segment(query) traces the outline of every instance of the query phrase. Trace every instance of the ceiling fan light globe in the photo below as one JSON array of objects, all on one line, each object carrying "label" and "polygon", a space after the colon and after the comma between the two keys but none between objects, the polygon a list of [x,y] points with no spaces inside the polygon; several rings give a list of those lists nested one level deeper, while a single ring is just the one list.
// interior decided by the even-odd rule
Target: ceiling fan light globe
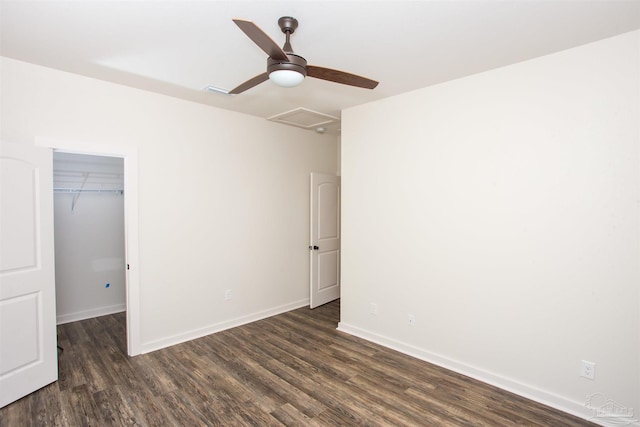
[{"label": "ceiling fan light globe", "polygon": [[274,83],[279,86],[284,87],[293,87],[297,86],[304,80],[305,76],[297,71],[291,70],[274,70],[269,75],[269,79]]}]

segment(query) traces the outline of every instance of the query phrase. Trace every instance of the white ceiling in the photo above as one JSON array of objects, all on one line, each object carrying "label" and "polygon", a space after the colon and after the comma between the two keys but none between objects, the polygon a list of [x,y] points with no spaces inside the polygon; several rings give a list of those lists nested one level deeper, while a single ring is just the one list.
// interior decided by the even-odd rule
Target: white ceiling
[{"label": "white ceiling", "polygon": [[[339,117],[341,109],[555,52],[640,28],[640,0],[609,0],[393,1],[26,1],[0,0],[0,52],[3,56],[266,118],[300,107]],[[308,78],[297,88],[280,88],[268,81],[239,95],[231,96],[203,91],[208,84],[228,90],[266,70],[266,56],[232,21],[232,17],[252,20],[281,46],[285,39],[277,24],[278,18],[287,15],[296,17],[301,25],[291,38],[294,51],[306,58],[309,64],[343,70],[381,81],[373,91]]]}]

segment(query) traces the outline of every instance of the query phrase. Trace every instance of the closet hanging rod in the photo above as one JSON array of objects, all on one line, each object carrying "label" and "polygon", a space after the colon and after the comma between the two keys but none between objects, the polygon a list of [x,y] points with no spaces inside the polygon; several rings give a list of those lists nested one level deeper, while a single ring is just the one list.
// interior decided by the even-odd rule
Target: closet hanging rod
[{"label": "closet hanging rod", "polygon": [[53,188],[54,192],[63,193],[116,193],[123,194],[124,190],[122,189],[88,189],[68,188]]}]

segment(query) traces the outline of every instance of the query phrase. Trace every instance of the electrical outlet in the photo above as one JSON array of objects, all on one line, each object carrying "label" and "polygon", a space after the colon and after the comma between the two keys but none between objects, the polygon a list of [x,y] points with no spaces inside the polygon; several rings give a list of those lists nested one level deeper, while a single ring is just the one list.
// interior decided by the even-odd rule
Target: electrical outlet
[{"label": "electrical outlet", "polygon": [[378,311],[378,309],[377,304],[373,303],[371,303],[370,306],[370,314],[375,315],[377,315]]},{"label": "electrical outlet", "polygon": [[408,324],[411,326],[415,326],[415,316],[413,314],[409,314],[408,317]]},{"label": "electrical outlet", "polygon": [[229,289],[225,291],[225,300],[228,301],[232,299],[232,291],[233,290]]},{"label": "electrical outlet", "polygon": [[592,362],[582,360],[580,366],[580,376],[591,380],[595,380],[595,372],[596,364]]}]

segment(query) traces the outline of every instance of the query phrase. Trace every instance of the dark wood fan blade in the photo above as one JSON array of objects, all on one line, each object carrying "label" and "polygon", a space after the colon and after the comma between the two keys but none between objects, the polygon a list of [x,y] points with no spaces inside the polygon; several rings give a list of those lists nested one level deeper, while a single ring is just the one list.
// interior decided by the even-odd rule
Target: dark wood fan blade
[{"label": "dark wood fan blade", "polygon": [[307,76],[347,85],[370,89],[374,89],[378,84],[378,82],[364,77],[341,71],[327,68],[310,65],[307,65]]},{"label": "dark wood fan blade", "polygon": [[285,52],[265,33],[254,23],[250,21],[238,19],[232,19],[236,24],[244,33],[270,57],[273,59],[287,61],[288,58]]},{"label": "dark wood fan blade", "polygon": [[260,74],[245,82],[230,91],[229,94],[238,94],[243,92],[269,79],[267,72]]}]

